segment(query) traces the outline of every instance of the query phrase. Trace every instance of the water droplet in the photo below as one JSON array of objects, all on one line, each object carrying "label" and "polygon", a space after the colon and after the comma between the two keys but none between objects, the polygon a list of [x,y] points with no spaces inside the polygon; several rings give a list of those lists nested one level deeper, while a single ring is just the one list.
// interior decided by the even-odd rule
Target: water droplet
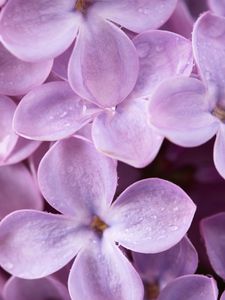
[{"label": "water droplet", "polygon": [[161,45],[157,45],[155,49],[156,49],[157,52],[161,52],[163,50],[163,46]]},{"label": "water droplet", "polygon": [[179,210],[179,208],[177,206],[173,208],[173,210],[174,212]]},{"label": "water droplet", "polygon": [[12,269],[14,265],[10,262],[9,261],[6,265],[6,269],[11,270]]},{"label": "water droplet", "polygon": [[144,58],[148,56],[150,49],[149,44],[145,42],[146,43],[141,43],[136,45],[137,51],[140,58]]},{"label": "water droplet", "polygon": [[179,228],[175,225],[170,225],[169,227],[171,231],[175,231]]}]

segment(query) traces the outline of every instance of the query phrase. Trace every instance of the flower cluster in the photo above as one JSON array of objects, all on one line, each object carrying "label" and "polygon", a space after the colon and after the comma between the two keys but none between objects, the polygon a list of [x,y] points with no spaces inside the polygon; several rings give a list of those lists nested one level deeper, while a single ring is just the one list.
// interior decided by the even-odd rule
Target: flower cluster
[{"label": "flower cluster", "polygon": [[[0,0],[0,264],[0,300],[225,300],[224,284],[225,276],[225,182],[225,0],[208,0]],[[215,136],[214,146],[211,140]]]}]

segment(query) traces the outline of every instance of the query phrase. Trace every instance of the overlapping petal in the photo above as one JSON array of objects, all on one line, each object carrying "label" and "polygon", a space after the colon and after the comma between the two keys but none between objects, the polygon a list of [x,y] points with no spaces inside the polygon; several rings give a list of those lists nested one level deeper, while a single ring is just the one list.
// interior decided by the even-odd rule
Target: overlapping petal
[{"label": "overlapping petal", "polygon": [[163,80],[168,79],[174,76],[182,75],[189,76],[192,70],[193,62],[191,42],[183,37],[177,34],[171,32],[158,30],[151,30],[137,35],[133,40],[139,56],[140,65],[140,69],[137,82],[132,93],[132,97],[141,97],[148,96],[152,94],[156,86],[160,84]]},{"label": "overlapping petal", "polygon": [[72,218],[65,217],[61,215],[55,215],[43,212],[28,210],[21,210],[12,213],[2,220],[0,224],[0,240],[1,244],[0,265],[7,271],[15,276],[27,279],[33,279],[43,277],[52,273],[58,270],[68,263],[77,253],[80,249],[87,241],[91,232],[82,227]]},{"label": "overlapping petal", "polygon": [[93,123],[92,132],[93,141],[97,149],[109,156],[127,163],[135,167],[143,167],[149,164],[154,159],[158,152],[162,143],[163,138],[154,131],[148,124],[147,101],[138,101],[134,100],[117,106],[116,111],[105,111],[96,117]]},{"label": "overlapping petal", "polygon": [[160,253],[152,254],[143,254],[135,252],[132,254],[134,261],[134,265],[143,279],[147,282],[155,283],[156,282],[160,285],[160,289],[164,288],[169,282],[177,277],[188,274],[192,274],[196,271],[198,264],[198,255],[196,250],[186,236],[180,242],[168,250]]},{"label": "overlapping petal", "polygon": [[35,63],[24,62],[20,60],[14,56],[0,43],[0,63],[1,67],[0,74],[0,93],[7,95],[21,95],[25,94],[29,91],[34,87],[39,85],[45,81],[51,70],[53,61],[51,60]]},{"label": "overlapping petal", "polygon": [[210,94],[206,90],[201,81],[191,78],[180,77],[178,78],[170,79],[161,84],[154,93],[149,104],[150,122],[158,129],[160,133],[164,135],[173,142],[179,145],[191,147],[200,145],[207,141],[217,132],[219,125],[219,120],[211,114],[212,104],[212,99]]},{"label": "overlapping petal", "polygon": [[0,161],[4,161],[5,157],[8,155],[15,145],[18,139],[17,135],[13,132],[12,127],[12,123],[13,117],[16,107],[16,105],[9,97],[1,95],[0,98]]},{"label": "overlapping petal", "polygon": [[98,105],[104,107],[109,107],[114,106],[121,102],[131,91],[135,84],[138,73],[138,57],[134,46],[129,38],[115,25],[97,16],[91,14],[86,17],[85,21],[79,31],[74,50],[70,59],[68,70],[68,76],[70,84],[76,93],[82,97],[93,102]]},{"label": "overlapping petal", "polygon": [[214,147],[213,156],[215,165],[217,170],[224,179],[225,177],[225,159],[224,155],[225,147],[225,125],[221,123],[221,124],[217,133],[215,142]]},{"label": "overlapping petal", "polygon": [[225,1],[223,0],[217,1],[219,0],[207,0],[209,6],[211,10],[212,10],[218,15],[220,15],[225,16]]},{"label": "overlapping petal", "polygon": [[87,248],[81,251],[76,258],[70,273],[69,280],[69,289],[72,299],[87,300],[133,300],[143,300],[143,288],[141,280],[138,274],[116,245],[111,243],[104,239],[102,240],[94,240],[91,246],[90,243]]},{"label": "overlapping petal", "polygon": [[206,218],[201,221],[201,232],[204,238],[206,248],[209,259],[212,266],[214,270],[218,275],[224,279],[225,279],[225,260],[224,256],[225,246],[225,213],[220,213],[207,218]]},{"label": "overlapping petal", "polygon": [[65,286],[61,283],[53,278],[49,277],[33,280],[29,280],[13,277],[11,277],[6,284],[3,291],[4,300],[16,300],[14,299],[21,300],[48,300],[52,299],[59,300],[70,300],[69,294]]},{"label": "overlapping petal", "polygon": [[224,41],[225,37],[225,19],[209,12],[202,15],[197,21],[194,26],[193,33],[193,51],[196,62],[199,68],[199,71],[203,80],[208,86],[216,89],[216,96],[219,101],[223,101],[224,105],[225,85],[224,75],[225,73],[225,45]]},{"label": "overlapping petal", "polygon": [[34,0],[15,0],[13,1],[8,1],[2,12],[0,24],[0,34],[2,42],[8,50],[21,59],[27,61],[34,61],[43,60],[55,57],[67,49],[76,36],[80,20],[79,15],[74,11],[75,7],[74,0],[49,0],[51,1],[41,0],[38,1]]},{"label": "overlapping petal", "polygon": [[87,115],[85,103],[72,90],[67,82],[56,81],[44,84],[34,89],[25,96],[23,97],[16,110],[14,120],[14,128],[18,134],[27,138],[38,140],[47,140],[52,141],[66,137],[72,134],[83,126],[89,121],[90,116]]},{"label": "overlapping petal", "polygon": [[42,209],[42,200],[39,192],[33,178],[26,167],[22,163],[14,165],[8,166],[1,166],[0,171],[0,218],[2,218],[12,211],[19,209],[25,208]]},{"label": "overlapping petal", "polygon": [[182,299],[189,300],[216,300],[218,296],[218,290],[215,282],[213,278],[208,277],[200,275],[188,275],[177,278],[169,284],[166,287],[161,293],[158,300],[178,300]]},{"label": "overlapping petal", "polygon": [[191,223],[196,208],[194,204],[187,194],[177,186],[165,180],[153,178],[139,181],[129,187],[117,198],[107,216],[107,220],[111,227],[108,232],[115,240],[123,246],[134,251],[144,253],[157,253],[168,249],[180,241],[187,231]]},{"label": "overlapping petal", "polygon": [[154,29],[158,28],[165,23],[173,12],[176,6],[177,0],[119,0],[114,0],[112,1],[99,1],[95,4],[94,8],[97,13],[106,18],[132,31],[137,32],[142,32],[149,29]]},{"label": "overlapping petal", "polygon": [[223,292],[223,294],[221,296],[220,300],[225,300],[225,292]]},{"label": "overlapping petal", "polygon": [[117,183],[116,162],[98,152],[91,143],[77,138],[72,137],[56,143],[43,158],[40,164],[38,174],[40,188],[44,196],[51,205],[59,211],[65,214],[74,215],[81,219],[84,222],[90,222],[89,218],[95,214],[99,215],[106,209],[113,199]]}]

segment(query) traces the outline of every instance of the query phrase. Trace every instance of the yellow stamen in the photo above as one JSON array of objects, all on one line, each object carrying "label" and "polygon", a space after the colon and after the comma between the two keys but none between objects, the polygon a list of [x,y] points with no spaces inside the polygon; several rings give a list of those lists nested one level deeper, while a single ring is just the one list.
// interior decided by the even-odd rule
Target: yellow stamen
[{"label": "yellow stamen", "polygon": [[220,107],[216,106],[212,112],[212,114],[222,121],[225,121],[225,110]]},{"label": "yellow stamen", "polygon": [[92,221],[91,224],[91,228],[95,231],[102,233],[102,232],[109,226],[97,216],[95,216]]},{"label": "yellow stamen", "polygon": [[85,6],[85,0],[77,0],[75,7],[77,11],[78,10],[82,12],[84,10]]},{"label": "yellow stamen", "polygon": [[146,283],[145,286],[146,298],[150,300],[156,300],[158,297],[160,292],[159,285],[156,283]]}]

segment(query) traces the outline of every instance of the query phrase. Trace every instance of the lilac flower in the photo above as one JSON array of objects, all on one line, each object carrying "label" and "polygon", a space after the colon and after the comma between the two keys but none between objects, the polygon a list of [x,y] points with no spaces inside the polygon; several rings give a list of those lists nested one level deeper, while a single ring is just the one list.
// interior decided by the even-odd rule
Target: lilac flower
[{"label": "lilac flower", "polygon": [[69,294],[65,286],[58,281],[53,278],[49,277],[33,280],[27,280],[15,277],[11,277],[7,282],[4,287],[3,292],[3,299],[6,300],[45,300],[70,300]]},{"label": "lilac flower", "polygon": [[200,275],[184,275],[186,276],[179,277],[167,285],[165,289],[161,293],[158,300],[178,300],[182,299],[189,300],[217,300],[218,295],[218,291],[215,280],[212,278]]},{"label": "lilac flower", "polygon": [[12,122],[14,114],[16,108],[16,104],[7,96],[0,95],[0,165],[4,165],[11,164],[19,162],[27,157],[39,146],[40,142],[30,141],[16,135],[12,128]]},{"label": "lilac flower", "polygon": [[153,96],[151,100],[149,108],[150,114],[150,122],[157,128],[159,133],[164,135],[178,145],[191,147],[199,145],[205,142],[216,134],[216,139],[214,147],[214,161],[217,169],[221,176],[225,177],[225,161],[224,150],[225,146],[224,107],[224,96],[225,86],[224,77],[225,67],[224,63],[225,59],[225,45],[224,40],[225,22],[224,18],[215,16],[210,13],[205,13],[199,18],[195,24],[193,32],[193,44],[194,54],[203,83],[200,80],[192,78],[180,78],[176,80],[171,79],[163,83]]},{"label": "lilac flower", "polygon": [[225,14],[225,1],[223,0],[218,1],[216,0],[207,0],[209,6],[211,10],[217,14],[218,15],[224,16]]},{"label": "lilac flower", "polygon": [[184,237],[179,243],[168,250],[160,253],[154,254],[144,254],[133,252],[132,257],[133,255],[134,265],[144,282],[145,286],[145,299],[156,299],[160,293],[160,292],[168,283],[172,281],[177,277],[188,274],[192,274],[196,271],[198,264],[198,256],[196,251],[194,247],[188,239],[189,238]]},{"label": "lilac flower", "polygon": [[189,197],[177,186],[169,182],[159,179],[148,179],[140,181],[132,185],[127,189],[111,204],[117,183],[116,163],[95,150],[91,143],[77,139],[73,137],[56,143],[44,157],[39,168],[39,180],[41,191],[50,204],[64,215],[56,215],[30,210],[17,211],[4,218],[0,225],[0,237],[1,243],[0,262],[2,267],[16,276],[29,279],[43,277],[61,268],[75,256],[77,256],[71,270],[68,283],[70,294],[73,299],[125,299],[142,299],[143,290],[140,278],[137,273],[115,243],[137,252],[150,253],[155,253],[166,250],[181,240],[189,227],[195,211],[195,206]]},{"label": "lilac flower", "polygon": [[[181,36],[171,33],[163,31],[149,31],[135,37],[133,41],[139,55],[140,61],[140,68],[136,84],[134,88],[129,90],[129,94],[126,99],[120,98],[116,107],[107,107],[108,102],[101,98],[95,104],[89,104],[74,93],[66,82],[60,82],[48,83],[33,90],[22,99],[15,114],[14,123],[14,127],[17,133],[27,138],[42,140],[55,140],[67,137],[86,124],[93,120],[92,133],[93,142],[98,150],[111,157],[125,162],[136,167],[142,167],[147,165],[154,159],[158,152],[163,140],[161,136],[154,132],[148,123],[147,101],[139,98],[149,97],[159,83],[170,76],[181,75],[189,76],[192,69],[192,55],[190,42]],[[125,81],[122,85],[126,85]]]}]

